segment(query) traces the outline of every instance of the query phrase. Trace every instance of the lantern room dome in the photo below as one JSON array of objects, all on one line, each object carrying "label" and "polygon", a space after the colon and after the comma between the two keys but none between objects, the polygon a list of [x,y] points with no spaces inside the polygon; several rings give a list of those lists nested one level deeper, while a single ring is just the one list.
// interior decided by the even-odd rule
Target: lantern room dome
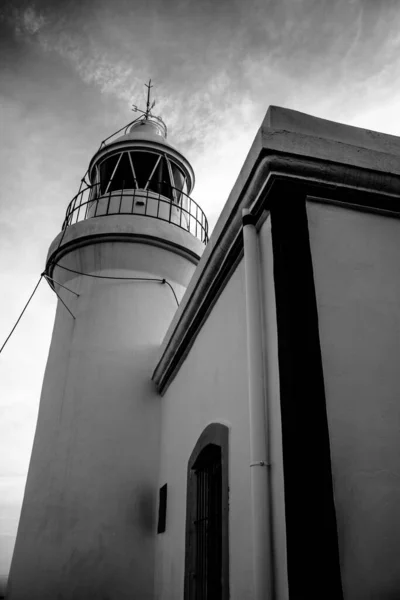
[{"label": "lantern room dome", "polygon": [[146,141],[160,143],[170,146],[170,145],[166,140],[167,135],[166,128],[162,121],[158,121],[154,119],[149,118],[147,119],[142,119],[133,123],[126,132],[125,134],[113,140],[113,142],[124,141]]}]

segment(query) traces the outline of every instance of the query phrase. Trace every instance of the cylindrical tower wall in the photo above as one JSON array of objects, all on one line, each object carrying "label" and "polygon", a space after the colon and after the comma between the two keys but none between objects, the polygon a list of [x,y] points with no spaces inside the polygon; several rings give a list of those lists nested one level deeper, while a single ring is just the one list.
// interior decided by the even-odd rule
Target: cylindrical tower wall
[{"label": "cylindrical tower wall", "polygon": [[[59,301],[42,392],[37,426],[16,545],[11,568],[9,598],[13,600],[96,599],[153,598],[153,578],[160,433],[160,398],[153,387],[151,377],[158,349],[177,307],[173,292],[165,282],[94,278],[87,275],[167,279],[180,299],[191,278],[202,245],[189,234],[171,224],[141,217],[132,217],[129,222],[120,215],[90,219],[68,228],[66,235],[55,240],[49,254],[53,267],[47,266],[50,276],[77,293],[79,298],[56,284],[57,292],[73,313],[75,320]],[[57,264],[88,275],[74,274],[53,264]],[[140,221],[140,235],[136,232]]]}]

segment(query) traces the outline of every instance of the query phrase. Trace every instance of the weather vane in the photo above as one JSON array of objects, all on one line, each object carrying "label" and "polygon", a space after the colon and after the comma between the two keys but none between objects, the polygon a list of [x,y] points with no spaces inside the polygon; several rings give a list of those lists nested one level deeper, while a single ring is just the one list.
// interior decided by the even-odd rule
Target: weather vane
[{"label": "weather vane", "polygon": [[162,135],[166,138],[167,136],[167,127],[163,120],[160,116],[155,115],[151,112],[155,105],[156,101],[151,102],[151,89],[153,86],[151,83],[151,79],[149,79],[149,82],[144,84],[147,88],[147,95],[146,110],[142,110],[136,105],[132,105],[132,111],[141,113],[141,116],[137,118],[135,122],[141,120],[143,125],[145,121],[150,119],[157,122],[160,129]]},{"label": "weather vane", "polygon": [[151,88],[155,86],[151,86],[151,79],[149,79],[149,83],[144,85],[148,88],[147,95],[147,100],[146,109],[145,111],[139,108],[135,105],[132,106],[133,113],[134,112],[138,112],[142,113],[145,117],[146,120],[150,117],[157,118],[151,112],[152,109],[155,105],[155,99],[151,104]]}]

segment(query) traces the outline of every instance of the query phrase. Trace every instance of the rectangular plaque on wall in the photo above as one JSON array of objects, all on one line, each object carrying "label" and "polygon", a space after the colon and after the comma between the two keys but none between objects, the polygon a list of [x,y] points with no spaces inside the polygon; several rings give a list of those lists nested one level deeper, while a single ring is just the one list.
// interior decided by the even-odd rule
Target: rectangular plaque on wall
[{"label": "rectangular plaque on wall", "polygon": [[164,484],[159,491],[159,505],[158,524],[157,533],[161,533],[165,532],[166,528],[166,520],[167,498],[167,484]]}]

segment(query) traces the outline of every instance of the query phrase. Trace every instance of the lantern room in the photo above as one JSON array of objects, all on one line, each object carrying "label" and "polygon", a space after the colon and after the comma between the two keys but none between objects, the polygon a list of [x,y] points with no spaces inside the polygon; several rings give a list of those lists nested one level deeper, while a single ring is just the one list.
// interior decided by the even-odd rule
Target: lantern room
[{"label": "lantern room", "polygon": [[88,173],[91,184],[96,186],[95,194],[102,195],[122,190],[137,190],[150,191],[168,198],[175,203],[180,203],[183,194],[190,194],[194,185],[194,175],[193,170],[187,160],[166,141],[166,128],[162,121],[157,121],[153,118],[141,118],[130,126],[125,134],[112,140],[108,140],[91,161]]},{"label": "lantern room", "polygon": [[92,158],[78,194],[69,205],[64,223],[64,228],[84,219],[117,214],[142,215],[167,221],[188,231],[206,243],[208,238],[208,227],[207,220],[202,210],[189,195],[194,187],[194,171],[185,157],[167,142],[167,128],[161,118],[152,115],[148,101],[148,108],[140,117],[102,142],[99,149]]}]

